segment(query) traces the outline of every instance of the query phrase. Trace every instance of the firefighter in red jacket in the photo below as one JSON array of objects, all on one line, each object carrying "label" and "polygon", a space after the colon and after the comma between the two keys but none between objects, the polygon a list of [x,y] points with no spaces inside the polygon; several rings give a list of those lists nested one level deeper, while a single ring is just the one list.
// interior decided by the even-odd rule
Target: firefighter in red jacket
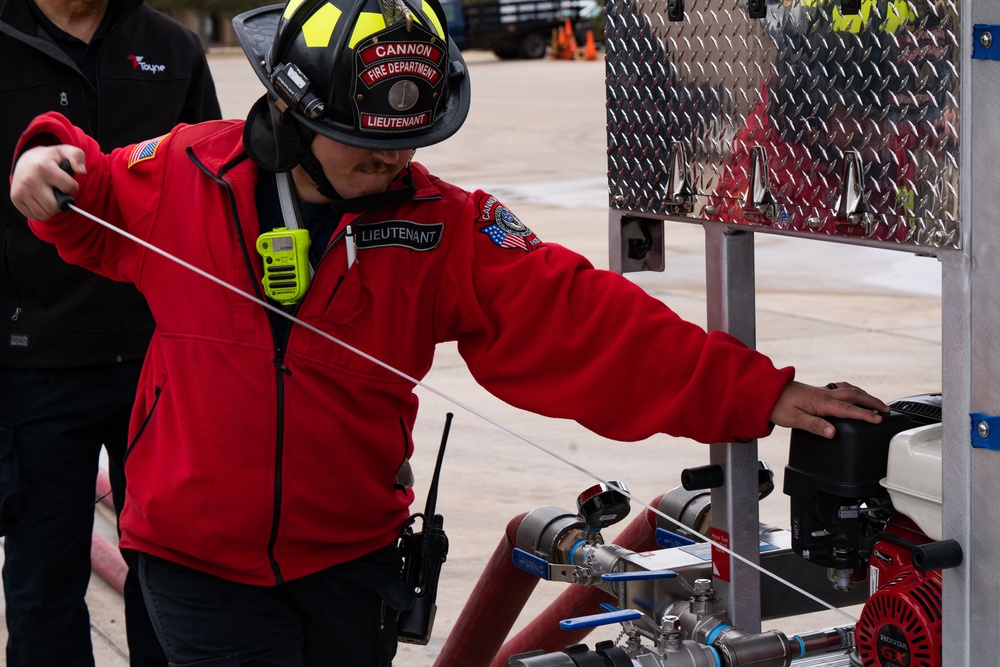
[{"label": "firefighter in red jacket", "polygon": [[[57,113],[38,117],[21,138],[12,196],[41,238],[53,242],[67,260],[139,287],[150,304],[157,326],[145,364],[132,420],[127,470],[131,483],[122,521],[122,547],[139,553],[141,580],[166,653],[173,664],[388,665],[396,649],[395,614],[409,604],[396,543],[414,497],[406,482],[417,404],[412,382],[429,372],[436,343],[454,340],[477,382],[513,405],[552,417],[570,418],[607,437],[631,441],[663,432],[709,442],[760,438],[776,423],[833,436],[825,415],[878,421],[885,404],[847,383],[820,389],[793,382],[793,373],[721,332],[704,333],[618,274],[599,270],[568,249],[542,242],[495,197],[445,184],[412,159],[414,149],[444,140],[461,126],[469,109],[469,75],[435,1],[307,0],[249,11],[233,21],[245,51],[267,91],[243,121],[221,121],[177,128],[169,134],[108,154]],[[118,234],[70,213],[60,213],[51,188],[74,195],[80,207],[246,292],[268,299],[310,326],[297,325]],[[645,340],[649,346],[624,345],[593,355],[610,340]],[[371,356],[362,356],[319,335],[312,326]],[[407,374],[399,377],[371,357]],[[75,177],[58,168],[67,159]]]}]

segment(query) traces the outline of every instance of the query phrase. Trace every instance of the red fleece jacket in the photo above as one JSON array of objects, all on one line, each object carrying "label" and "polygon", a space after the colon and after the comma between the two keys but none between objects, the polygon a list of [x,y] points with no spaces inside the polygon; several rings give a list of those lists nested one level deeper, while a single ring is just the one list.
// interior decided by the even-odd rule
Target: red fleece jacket
[{"label": "red fleece jacket", "polygon": [[[407,517],[413,493],[395,486],[395,473],[412,449],[410,434],[418,407],[412,383],[300,326],[292,326],[286,344],[275,343],[264,308],[99,225],[68,212],[31,227],[66,259],[117,280],[134,282],[147,298],[157,323],[132,416],[128,496],[121,522],[123,545],[234,581],[264,585],[295,579],[390,544]],[[618,274],[593,268],[585,258],[558,245],[542,243],[493,197],[446,184],[415,163],[410,169],[417,194],[402,204],[343,218],[357,229],[358,259],[347,271],[344,237],[337,231],[296,316],[418,380],[430,370],[436,343],[454,340],[477,382],[510,404],[548,416],[573,419],[602,436],[633,441],[662,432],[706,442],[750,439],[767,435],[772,407],[793,375],[723,332],[706,333]],[[77,197],[79,206],[242,290],[259,295],[263,261],[253,248],[260,229],[253,195],[259,172],[243,150],[241,121],[222,121],[182,127],[155,141],[102,154],[96,144],[57,113],[39,117],[25,133],[16,155],[30,142],[59,142],[84,148],[88,167]]]}]

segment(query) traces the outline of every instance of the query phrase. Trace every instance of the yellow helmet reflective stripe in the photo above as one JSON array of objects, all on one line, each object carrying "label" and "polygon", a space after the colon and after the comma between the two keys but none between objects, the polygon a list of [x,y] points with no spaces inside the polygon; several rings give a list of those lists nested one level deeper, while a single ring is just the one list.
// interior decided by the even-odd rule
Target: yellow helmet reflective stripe
[{"label": "yellow helmet reflective stripe", "polygon": [[295,12],[297,8],[301,5],[304,0],[289,0],[283,12],[283,18],[286,20],[290,20],[292,16]]},{"label": "yellow helmet reflective stripe", "polygon": [[321,7],[303,24],[302,29],[303,38],[307,47],[326,48],[329,44],[337,24],[343,12],[333,4],[327,3]]},{"label": "yellow helmet reflective stripe", "polygon": [[[384,16],[379,13],[361,12],[348,44],[349,48],[354,48],[358,42],[369,36],[386,28]],[[427,2],[423,2],[422,7],[430,20],[433,28],[438,37],[445,40],[444,32],[437,16]],[[411,17],[415,23],[421,24],[421,17],[414,13]]]},{"label": "yellow helmet reflective stripe", "polygon": [[434,31],[440,39],[444,40],[446,37],[444,30],[437,15],[430,5],[426,0],[422,0],[422,8],[426,16],[428,17],[432,24]]},{"label": "yellow helmet reflective stripe", "polygon": [[[314,12],[304,24],[301,29],[306,46],[312,48],[326,48],[329,44],[337,23],[344,12],[333,4],[328,2]],[[369,36],[387,28],[383,14],[371,12],[361,12],[358,18],[348,43],[349,48],[354,48],[358,42]],[[444,30],[437,16],[429,4],[424,0],[422,6],[430,20],[434,31],[440,39],[445,39]],[[304,0],[291,0],[284,12],[285,18],[289,18]],[[420,24],[420,17],[414,15],[412,19]]]},{"label": "yellow helmet reflective stripe", "polygon": [[359,16],[354,29],[348,43],[349,48],[353,49],[359,41],[386,28],[385,19],[381,13],[362,12]]}]

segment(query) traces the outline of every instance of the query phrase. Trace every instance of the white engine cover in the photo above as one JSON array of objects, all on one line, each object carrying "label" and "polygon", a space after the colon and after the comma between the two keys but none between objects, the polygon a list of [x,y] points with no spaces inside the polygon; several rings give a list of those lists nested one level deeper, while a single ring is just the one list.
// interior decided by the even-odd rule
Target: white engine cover
[{"label": "white engine cover", "polygon": [[879,483],[888,490],[894,509],[913,520],[927,536],[936,541],[942,539],[942,447],[941,424],[933,424],[898,433],[890,442],[887,466],[887,475]]}]

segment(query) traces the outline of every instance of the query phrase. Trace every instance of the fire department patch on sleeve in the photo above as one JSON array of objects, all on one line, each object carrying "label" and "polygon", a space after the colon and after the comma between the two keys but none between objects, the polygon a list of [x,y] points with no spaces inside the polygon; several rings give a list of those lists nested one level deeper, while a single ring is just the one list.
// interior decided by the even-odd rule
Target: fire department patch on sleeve
[{"label": "fire department patch on sleeve", "polygon": [[483,194],[480,199],[478,207],[479,211],[479,222],[486,225],[479,230],[486,234],[495,245],[502,248],[512,248],[530,252],[543,243],[507,207],[502,204],[493,195]]},{"label": "fire department patch on sleeve", "polygon": [[137,144],[133,148],[130,154],[127,167],[130,168],[139,162],[150,159],[155,157],[159,145],[166,135],[147,140]]}]

